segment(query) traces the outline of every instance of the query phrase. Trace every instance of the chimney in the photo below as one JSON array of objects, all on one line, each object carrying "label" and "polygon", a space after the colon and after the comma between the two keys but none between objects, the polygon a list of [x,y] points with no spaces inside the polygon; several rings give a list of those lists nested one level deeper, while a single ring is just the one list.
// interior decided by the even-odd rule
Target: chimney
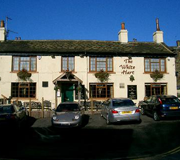
[{"label": "chimney", "polygon": [[160,29],[159,24],[159,20],[160,19],[156,18],[156,32],[153,33],[153,41],[157,43],[163,43],[163,33]]},{"label": "chimney", "polygon": [[2,19],[0,29],[0,41],[5,41],[5,33],[6,35],[4,22]]},{"label": "chimney", "polygon": [[128,41],[128,32],[125,28],[125,23],[121,23],[121,29],[118,34],[119,41],[122,43],[127,43]]},{"label": "chimney", "polygon": [[176,42],[178,49],[180,46],[180,40],[177,40]]}]

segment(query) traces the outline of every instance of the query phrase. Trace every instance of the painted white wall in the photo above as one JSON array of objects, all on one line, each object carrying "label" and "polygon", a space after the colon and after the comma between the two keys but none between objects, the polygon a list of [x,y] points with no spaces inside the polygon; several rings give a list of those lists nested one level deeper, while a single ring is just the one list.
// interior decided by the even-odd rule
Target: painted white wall
[{"label": "painted white wall", "polygon": [[[127,63],[128,57],[113,57],[113,64],[114,72],[110,76],[109,83],[114,83],[114,97],[127,97],[127,85],[137,85],[137,100],[133,100],[137,103],[144,98],[145,94],[145,83],[154,83],[153,79],[149,75],[144,73],[144,57],[132,57],[131,63]],[[36,101],[41,101],[43,96],[45,100],[48,100],[52,102],[52,107],[55,103],[55,94],[53,80],[62,74],[61,69],[61,57],[57,55],[54,59],[50,56],[42,56],[42,58],[37,60],[37,73],[33,73],[31,79],[37,84]],[[0,65],[1,63],[0,72],[0,97],[2,98],[1,93],[8,98],[11,94],[11,82],[18,82],[17,73],[11,73],[12,63],[12,56],[0,56]],[[98,82],[93,73],[89,73],[89,57],[83,57],[75,56],[75,75],[83,81],[83,85],[89,90],[89,83],[94,83]],[[170,94],[177,95],[176,85],[175,66],[175,58],[169,57],[166,60],[167,73],[164,75],[163,79],[159,80],[158,83],[167,83],[167,93]],[[133,72],[133,73],[135,79],[132,83],[129,78],[131,74],[123,74],[123,71]],[[48,88],[42,88],[42,81],[48,81]],[[133,69],[123,69],[121,65],[126,65],[130,66],[131,65]],[[125,88],[120,88],[120,83],[124,83]],[[61,98],[59,96],[58,103],[59,103]]]}]

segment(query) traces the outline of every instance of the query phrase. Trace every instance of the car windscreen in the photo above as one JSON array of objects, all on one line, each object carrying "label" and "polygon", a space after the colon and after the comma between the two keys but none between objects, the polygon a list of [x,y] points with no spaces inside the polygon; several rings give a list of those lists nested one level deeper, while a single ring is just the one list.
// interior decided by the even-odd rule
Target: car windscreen
[{"label": "car windscreen", "polygon": [[12,105],[8,106],[0,106],[0,113],[11,113],[15,112],[15,111]]},{"label": "car windscreen", "polygon": [[129,100],[114,100],[112,101],[113,107],[123,107],[134,106],[135,105],[133,101]]},{"label": "car windscreen", "polygon": [[179,99],[175,97],[163,97],[165,98],[161,98],[161,100],[163,103],[164,104],[169,104],[176,103],[180,103]]},{"label": "car windscreen", "polygon": [[79,111],[80,110],[78,104],[61,104],[57,107],[56,112],[62,112],[75,111]]}]

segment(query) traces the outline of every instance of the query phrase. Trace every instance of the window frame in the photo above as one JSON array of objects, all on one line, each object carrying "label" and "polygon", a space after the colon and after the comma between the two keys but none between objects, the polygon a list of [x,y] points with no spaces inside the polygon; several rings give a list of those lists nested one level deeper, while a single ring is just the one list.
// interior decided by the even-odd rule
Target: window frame
[{"label": "window frame", "polygon": [[[155,71],[151,71],[153,69],[151,67],[153,63],[158,63],[159,65],[159,72],[162,73],[166,73],[167,72],[166,67],[166,58],[144,58],[144,73],[152,73]],[[150,71],[147,71],[146,70],[146,60],[149,60],[149,67]],[[161,60],[164,60],[164,71],[161,70],[162,66],[161,68]],[[158,62],[151,62],[152,59],[157,59],[160,61]]]},{"label": "window frame", "polygon": [[[22,83],[16,82],[12,82],[11,85],[11,94],[12,98],[25,98],[23,99],[30,98],[36,98],[37,87],[37,83],[33,82],[28,82]],[[20,94],[21,90],[22,89],[24,88],[28,89],[27,93],[28,91],[28,96],[27,97],[21,96],[20,97],[21,93]],[[18,85],[14,87],[18,87],[14,89],[17,89],[17,92],[18,96],[14,96],[12,95],[17,93],[13,93],[13,84],[17,84]],[[35,89],[35,93],[33,97],[31,97],[31,94],[32,88],[30,87],[35,87],[33,89]],[[23,84],[27,84],[27,86],[20,86]],[[34,86],[29,85],[31,84],[34,84]],[[16,92],[15,90],[14,92]]]},{"label": "window frame", "polygon": [[[151,95],[151,97],[155,95],[154,93],[153,95],[153,89],[159,89],[160,94],[157,95],[167,95],[168,93],[167,94],[168,88],[168,87],[167,83],[145,83],[145,96],[150,97]],[[165,94],[162,94],[163,90],[162,92],[163,88],[164,86],[166,90],[165,89]],[[148,85],[150,90],[148,91],[146,90]],[[147,94],[149,91],[150,95],[148,96]]]},{"label": "window frame", "polygon": [[[89,98],[92,99],[107,99],[115,97],[114,96],[114,83],[89,83]],[[106,89],[105,91],[106,95],[105,97],[99,97],[97,96],[98,94],[97,95],[98,89],[98,88],[102,88],[97,85],[105,85],[105,87],[101,87]],[[95,86],[95,95],[96,95],[95,97],[90,95],[92,94],[92,91],[91,90],[91,86]],[[110,96],[109,98],[108,95],[108,88],[107,88],[108,84],[110,86],[112,86],[112,96],[111,93],[111,89],[109,94]]]},{"label": "window frame", "polygon": [[[37,56],[12,56],[12,72],[17,72],[21,71],[20,66],[21,68],[21,63],[24,62],[28,62],[29,64],[29,68],[28,72],[37,72]],[[33,58],[35,58],[35,62],[36,66],[35,65],[35,70],[31,70],[32,57]],[[15,70],[14,67],[15,64],[13,63],[15,63],[14,58],[18,58],[18,70]],[[29,61],[22,61],[21,58],[25,58],[28,57],[29,59]]]},{"label": "window frame", "polygon": [[[61,59],[61,70],[62,72],[69,71],[75,72],[75,58],[74,56],[66,57],[68,56],[62,56]],[[73,62],[74,64],[73,68],[74,68],[73,70],[69,70],[69,58],[73,58]],[[65,71],[63,68],[63,58],[67,58],[67,69]]]},{"label": "window frame", "polygon": [[[89,72],[98,72],[97,67],[97,63],[99,62],[103,62],[107,63],[105,64],[106,66],[106,70],[104,71],[109,72],[113,72],[114,68],[113,67],[113,57],[89,57]],[[111,65],[112,69],[113,70],[108,70],[108,59],[111,59],[112,61],[112,67]],[[95,70],[92,70],[91,67],[92,66],[91,63],[91,59],[95,58],[93,59],[95,59]],[[106,61],[100,61],[96,60],[99,58],[106,58]]]}]

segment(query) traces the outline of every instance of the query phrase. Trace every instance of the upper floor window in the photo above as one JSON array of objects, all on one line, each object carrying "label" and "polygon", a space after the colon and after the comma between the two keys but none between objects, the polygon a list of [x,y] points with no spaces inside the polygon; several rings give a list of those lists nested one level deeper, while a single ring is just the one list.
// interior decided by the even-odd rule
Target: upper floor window
[{"label": "upper floor window", "polygon": [[75,66],[74,68],[75,64],[74,66],[75,62],[74,57],[62,57],[62,64],[61,62],[62,66],[62,71],[68,71],[66,70],[70,71],[74,71]]},{"label": "upper floor window", "polygon": [[113,70],[113,61],[112,57],[90,57],[90,71],[94,72],[102,70],[109,72],[112,72]]},{"label": "upper floor window", "polygon": [[34,72],[37,70],[37,64],[36,57],[32,56],[33,57],[25,57],[17,56],[13,56],[12,71],[21,71],[22,69],[26,69],[27,71]]},{"label": "upper floor window", "polygon": [[156,71],[154,70],[158,70],[160,72],[166,72],[166,62],[165,58],[145,58],[145,72],[151,72],[149,73]]}]

